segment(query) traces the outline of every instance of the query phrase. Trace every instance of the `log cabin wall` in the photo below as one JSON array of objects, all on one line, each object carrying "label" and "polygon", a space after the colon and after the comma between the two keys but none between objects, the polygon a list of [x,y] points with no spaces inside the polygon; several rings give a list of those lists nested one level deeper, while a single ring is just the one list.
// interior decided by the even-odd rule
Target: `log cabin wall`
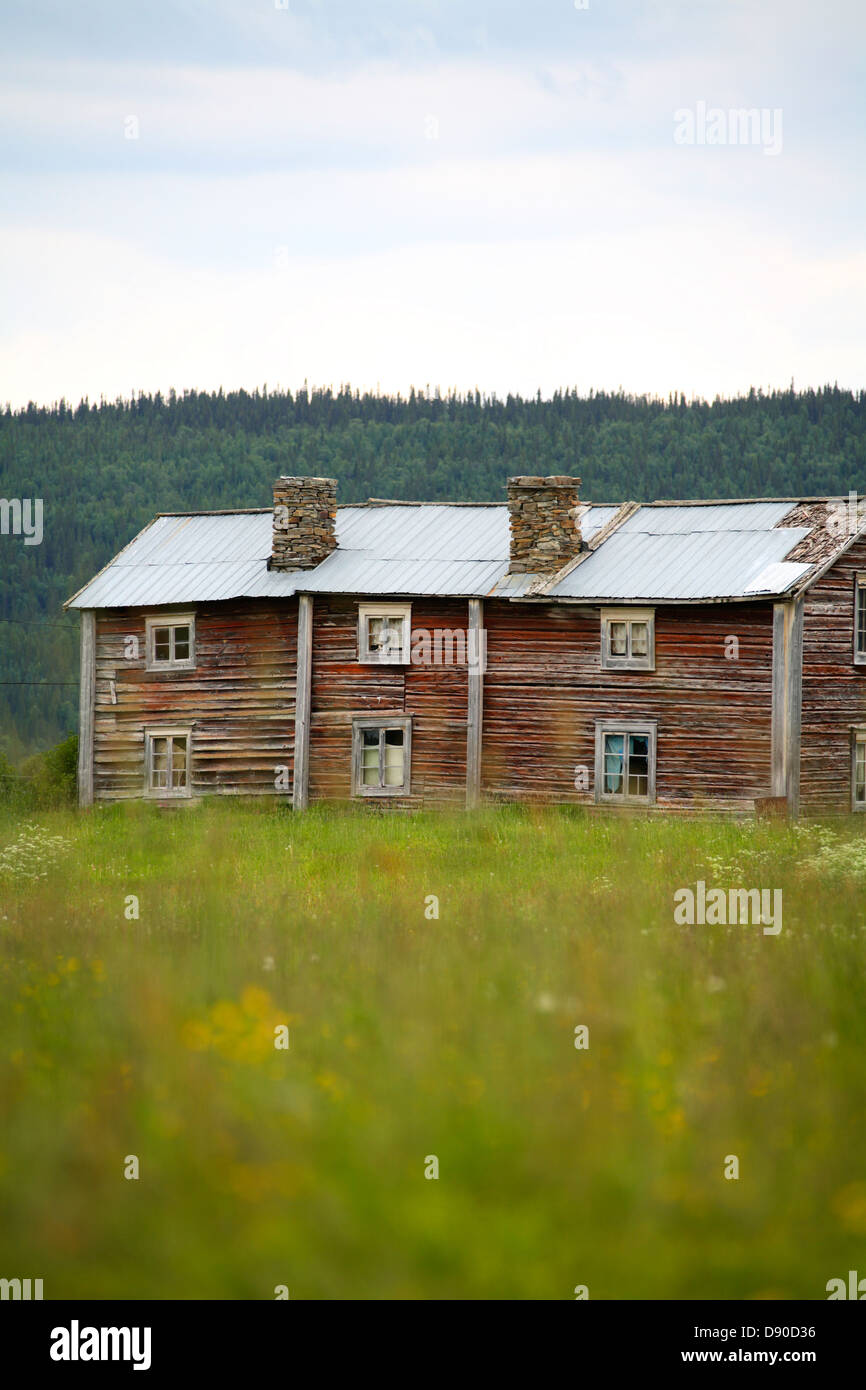
[{"label": "log cabin wall", "polygon": [[[157,608],[108,610],[96,613],[96,658],[94,738],[94,798],[102,801],[139,798],[143,795],[145,772],[145,727],[193,723],[191,786],[193,796],[201,793],[287,795],[276,784],[276,768],[286,766],[291,780],[293,763],[296,649],[297,643],[297,599],[277,603],[251,600],[183,606],[183,611],[195,613],[196,667],[187,670],[147,671],[145,649],[145,616],[171,611]],[[137,637],[140,656],[128,658],[128,637]]]},{"label": "log cabin wall", "polygon": [[[712,604],[655,607],[655,671],[601,670],[600,609],[561,605],[511,604],[487,600],[483,611],[487,638],[481,778],[486,795],[517,799],[531,797],[584,804],[594,803],[595,723],[597,719],[657,720],[656,805],[661,809],[752,812],[755,799],[770,796],[773,629],[773,604]],[[575,790],[576,768],[589,769],[589,791]],[[726,638],[738,638],[738,660],[725,659]]]},{"label": "log cabin wall", "polygon": [[866,667],[854,664],[854,610],[856,574],[866,572],[866,540],[858,540],[806,593],[804,602],[800,782],[800,807],[806,814],[845,814],[851,811],[851,725],[866,724]]},{"label": "log cabin wall", "polygon": [[[344,799],[352,797],[352,719],[382,714],[412,716],[411,793],[408,797],[370,797],[374,804],[414,806],[465,802],[468,681],[466,665],[365,665],[358,662],[358,599],[315,595],[314,599],[309,800]],[[467,632],[468,602],[461,599],[412,599],[412,630]]]}]

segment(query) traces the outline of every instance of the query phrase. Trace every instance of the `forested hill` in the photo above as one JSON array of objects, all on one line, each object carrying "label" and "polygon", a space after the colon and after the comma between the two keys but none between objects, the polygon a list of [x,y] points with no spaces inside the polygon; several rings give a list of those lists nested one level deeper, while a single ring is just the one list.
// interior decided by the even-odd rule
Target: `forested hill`
[{"label": "forested hill", "polygon": [[504,500],[504,478],[513,473],[580,473],[584,498],[597,501],[838,493],[866,487],[866,392],[825,390],[761,394],[710,403],[563,392],[549,400],[412,394],[406,399],[343,392],[158,394],[110,404],[25,408],[0,414],[0,497],[44,499],[44,539],[37,547],[11,535],[0,535],[0,749],[13,758],[48,745],[76,726],[77,618],[61,614],[61,604],[159,511],[267,505],[278,472],[336,476],[342,503],[372,496],[425,500]]}]

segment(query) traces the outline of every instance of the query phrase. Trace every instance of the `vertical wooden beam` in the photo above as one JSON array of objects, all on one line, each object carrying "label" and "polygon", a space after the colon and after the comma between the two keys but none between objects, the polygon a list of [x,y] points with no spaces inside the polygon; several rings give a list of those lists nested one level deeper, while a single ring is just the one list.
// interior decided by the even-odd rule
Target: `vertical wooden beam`
[{"label": "vertical wooden beam", "polygon": [[78,800],[80,808],[92,805],[94,797],[94,717],[95,695],[95,611],[81,610],[79,735],[78,758]]},{"label": "vertical wooden beam", "polygon": [[485,642],[483,628],[483,600],[471,598],[468,603],[469,610],[467,639],[468,691],[466,761],[466,806],[470,809],[477,807],[481,800],[481,766],[483,711],[483,673],[485,653]]},{"label": "vertical wooden beam", "polygon": [[790,817],[796,818],[799,813],[800,791],[800,766],[803,654],[804,599],[800,598],[787,606],[789,610],[789,625],[787,679],[787,720],[786,793]]},{"label": "vertical wooden beam", "polygon": [[301,595],[299,599],[297,649],[293,788],[293,810],[306,810],[308,803],[312,652],[313,598],[309,595]]},{"label": "vertical wooden beam", "polygon": [[803,598],[795,601],[774,604],[773,614],[772,725],[771,743],[772,787],[773,797],[786,797],[789,815],[796,817],[799,811],[799,799],[803,644]]},{"label": "vertical wooden beam", "polygon": [[772,704],[771,739],[772,797],[786,796],[787,738],[786,731],[786,604],[777,602],[773,608]]}]

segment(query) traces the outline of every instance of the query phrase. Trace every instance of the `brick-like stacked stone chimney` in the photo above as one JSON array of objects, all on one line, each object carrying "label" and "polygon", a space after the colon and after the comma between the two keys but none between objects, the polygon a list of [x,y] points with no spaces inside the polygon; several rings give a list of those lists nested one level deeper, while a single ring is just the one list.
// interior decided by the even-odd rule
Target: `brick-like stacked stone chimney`
[{"label": "brick-like stacked stone chimney", "polygon": [[327,557],[336,546],[336,480],[328,478],[281,476],[274,484],[273,535],[269,568],[276,570],[312,569]]},{"label": "brick-like stacked stone chimney", "polygon": [[509,478],[507,485],[507,494],[510,523],[510,553],[509,574],[536,573],[553,574],[581,551],[581,537],[578,518],[580,478],[555,475],[546,477],[522,476]]}]

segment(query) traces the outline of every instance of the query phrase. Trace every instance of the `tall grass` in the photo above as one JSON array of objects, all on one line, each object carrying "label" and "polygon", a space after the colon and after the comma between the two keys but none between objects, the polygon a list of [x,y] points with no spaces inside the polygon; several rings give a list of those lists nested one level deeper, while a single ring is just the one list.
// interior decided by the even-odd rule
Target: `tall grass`
[{"label": "tall grass", "polygon": [[[0,1105],[0,1276],[43,1277],[46,1297],[269,1298],[284,1284],[293,1298],[570,1298],[579,1284],[594,1298],[825,1297],[826,1280],[866,1266],[866,996],[864,982],[863,843],[859,824],[794,829],[783,825],[604,818],[574,812],[507,808],[466,815],[378,816],[316,809],[300,817],[266,807],[218,804],[166,813],[147,806],[44,814],[28,826],[0,812]],[[673,891],[700,878],[717,885],[783,889],[783,931],[674,924]],[[289,1050],[274,1048],[275,1027],[290,1030]],[[727,1156],[738,1156],[740,1179],[724,1178]],[[575,1027],[589,1027],[589,1048],[575,1049]],[[141,1165],[138,1181],[123,1176],[130,1155]],[[424,1178],[435,1154],[440,1177]]]}]

